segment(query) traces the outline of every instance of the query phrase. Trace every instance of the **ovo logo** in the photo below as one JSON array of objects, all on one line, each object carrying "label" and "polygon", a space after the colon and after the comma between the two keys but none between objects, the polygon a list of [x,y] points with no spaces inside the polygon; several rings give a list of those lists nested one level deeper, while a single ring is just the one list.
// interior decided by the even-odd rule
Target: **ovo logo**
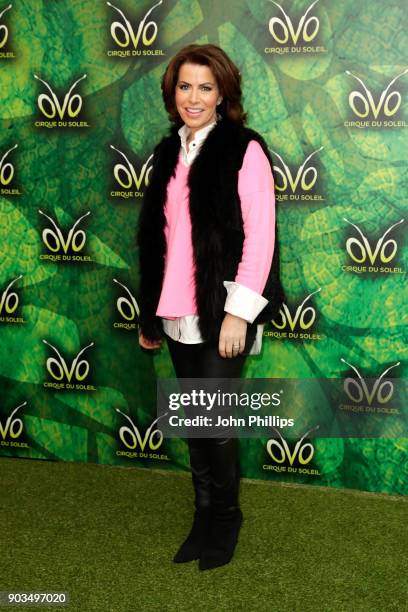
[{"label": "ovo logo", "polygon": [[67,112],[69,118],[73,118],[77,117],[82,107],[82,97],[78,94],[71,95],[72,92],[76,85],[82,80],[86,78],[86,74],[73,83],[68,92],[64,97],[62,106],[57,96],[48,83],[36,75],[34,73],[34,78],[35,78],[43,83],[49,91],[51,95],[41,94],[38,97],[38,106],[42,113],[49,119],[53,119],[58,115],[59,119],[62,120]]},{"label": "ovo logo", "polygon": [[132,321],[141,314],[137,302],[135,298],[127,287],[116,279],[114,277],[113,281],[125,289],[129,297],[129,299],[125,297],[119,297],[116,303],[119,312],[123,318],[127,321]]},{"label": "ovo logo", "polygon": [[12,419],[14,415],[19,409],[27,404],[25,401],[24,403],[15,408],[6,421],[5,425],[3,426],[0,420],[0,435],[4,441],[9,433],[11,438],[15,439],[19,437],[23,429],[23,423],[21,419],[17,418]]},{"label": "ovo logo", "polygon": [[296,444],[292,452],[291,452],[287,443],[279,431],[273,427],[280,437],[280,441],[273,438],[268,441],[266,447],[268,453],[273,460],[274,461],[281,464],[288,460],[291,467],[292,466],[296,458],[301,465],[307,465],[312,459],[314,455],[314,446],[309,442],[302,444],[303,440],[312,432],[319,429],[319,425],[309,430],[308,430]]},{"label": "ovo logo", "polygon": [[282,185],[275,184],[275,186],[278,191],[286,191],[289,185],[293,193],[294,193],[299,185],[303,191],[310,191],[314,186],[317,179],[317,169],[313,166],[309,166],[306,170],[305,167],[310,158],[313,156],[324,148],[323,146],[310,154],[299,168],[294,178],[289,168],[280,155],[274,151],[272,151],[279,159],[282,163],[283,169],[280,168],[274,165],[273,167],[275,171],[282,179]]},{"label": "ovo logo", "polygon": [[153,157],[153,153],[150,156],[142,167],[138,176],[132,164],[123,152],[112,145],[110,145],[111,148],[119,153],[125,160],[126,164],[120,163],[115,164],[114,169],[114,177],[121,187],[125,189],[130,189],[133,185],[139,191],[144,180],[146,187],[149,183],[149,177],[152,169],[152,165],[148,166]]},{"label": "ovo logo", "polygon": [[[152,429],[159,419],[159,418],[154,420],[146,431],[144,437],[142,438],[138,428],[133,422],[130,417],[117,408],[116,411],[124,416],[130,423],[131,427],[125,425],[120,428],[119,433],[119,437],[125,446],[130,449],[136,449],[138,445],[143,452],[148,443],[150,450],[156,450],[161,446],[163,439],[163,433],[158,429]],[[155,442],[153,437],[157,437]]]},{"label": "ovo logo", "polygon": [[7,151],[0,160],[0,185],[6,186],[10,183],[14,175],[14,169],[13,165],[9,162],[5,163],[4,162],[9,153],[13,150],[19,146],[16,144]]},{"label": "ovo logo", "polygon": [[13,314],[16,310],[18,306],[19,302],[19,298],[16,292],[9,292],[10,289],[15,282],[22,278],[22,275],[19,275],[18,277],[11,281],[3,292],[0,297],[0,316],[4,310],[7,315]]},{"label": "ovo logo", "polygon": [[[293,45],[296,45],[299,40],[301,35],[305,43],[311,42],[316,36],[319,29],[319,19],[315,16],[311,16],[307,18],[307,16],[313,7],[319,0],[315,0],[301,17],[296,30],[295,30],[291,20],[282,7],[276,2],[269,0],[278,7],[283,15],[283,19],[276,17],[272,17],[269,22],[269,30],[271,35],[278,43],[283,44],[288,43],[290,37]],[[277,31],[278,27],[281,32]]]},{"label": "ovo logo", "polygon": [[51,357],[47,359],[46,366],[49,373],[56,381],[61,381],[65,378],[70,383],[73,377],[79,382],[82,382],[87,376],[89,372],[89,364],[85,359],[79,360],[81,355],[90,347],[94,345],[93,342],[82,349],[77,355],[73,361],[69,369],[66,362],[57,349],[51,344],[44,339],[43,340],[44,343],[53,349],[53,350],[57,355],[58,359]]},{"label": "ovo logo", "polygon": [[122,11],[110,2],[106,4],[119,13],[124,23],[117,21],[112,22],[110,28],[110,32],[113,39],[117,45],[123,48],[128,47],[131,41],[136,50],[140,41],[141,41],[144,46],[151,46],[157,37],[158,29],[157,24],[153,21],[145,22],[149,16],[156,7],[162,4],[162,0],[161,0],[150,9],[148,11],[140,22],[136,34],[131,23]]},{"label": "ovo logo", "polygon": [[[408,68],[396,76],[382,92],[377,104],[375,104],[373,96],[371,92],[360,78],[356,76],[349,71],[346,71],[347,74],[355,78],[363,87],[365,95],[358,91],[352,91],[349,95],[349,104],[353,112],[360,118],[367,118],[371,112],[376,120],[379,114],[382,109],[385,116],[390,117],[396,114],[400,107],[402,98],[400,92],[396,90],[389,92],[390,87],[401,77],[408,72]],[[355,103],[359,100],[360,111]]]},{"label": "ovo logo", "polygon": [[73,252],[78,252],[82,250],[86,241],[86,235],[84,230],[74,230],[83,218],[87,217],[91,213],[89,211],[77,220],[69,231],[66,239],[60,229],[52,218],[39,209],[39,213],[46,217],[52,224],[55,230],[48,228],[44,229],[42,233],[42,239],[47,248],[54,253],[58,252],[62,248],[63,252],[66,254],[71,247]]},{"label": "ovo logo", "polygon": [[304,330],[309,329],[313,324],[316,318],[316,310],[311,306],[304,308],[303,307],[307,300],[313,295],[321,291],[321,287],[307,296],[296,310],[293,317],[287,305],[284,302],[279,312],[283,322],[277,322],[272,319],[272,323],[277,329],[282,330],[288,325],[292,332],[299,323],[300,328]]},{"label": "ovo logo", "polygon": [[344,220],[355,228],[361,236],[362,240],[360,240],[354,237],[348,238],[346,242],[346,248],[347,252],[353,261],[360,263],[364,263],[368,259],[373,266],[379,255],[381,263],[389,263],[395,256],[398,246],[396,241],[392,239],[389,239],[384,242],[385,237],[390,233],[393,228],[404,222],[404,218],[392,225],[381,237],[377,242],[373,250],[367,238],[359,228],[358,226],[343,218]]},{"label": "ovo logo", "polygon": [[[9,32],[7,26],[1,23],[0,28],[0,49],[4,47],[8,39],[8,36]],[[10,9],[12,8],[12,4],[9,4],[0,14],[0,20],[4,14],[5,13]]]},{"label": "ovo logo", "polygon": [[344,391],[353,402],[360,403],[365,398],[370,406],[375,398],[378,403],[383,404],[389,401],[393,395],[394,387],[392,381],[382,381],[383,377],[392,369],[400,365],[400,361],[386,369],[374,383],[370,393],[368,389],[366,382],[357,369],[341,357],[341,361],[351,367],[357,374],[358,380],[349,377],[344,380]]}]

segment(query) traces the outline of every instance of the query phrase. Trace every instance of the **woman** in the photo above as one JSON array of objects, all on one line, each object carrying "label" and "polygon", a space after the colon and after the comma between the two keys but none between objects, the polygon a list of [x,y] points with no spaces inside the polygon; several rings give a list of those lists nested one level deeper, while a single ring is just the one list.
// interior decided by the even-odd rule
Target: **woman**
[{"label": "woman", "polygon": [[[146,349],[158,349],[165,336],[177,378],[240,378],[246,354],[259,354],[264,323],[274,317],[282,301],[276,233],[274,186],[271,162],[266,144],[260,135],[244,126],[246,118],[241,102],[240,72],[223,50],[212,44],[198,45],[192,44],[179,51],[166,68],[162,81],[162,95],[172,126],[169,134],[155,148],[150,182],[139,218],[138,239],[140,264],[139,319],[139,344]],[[199,569],[208,569],[228,563],[232,558],[242,520],[242,513],[239,504],[239,447],[237,438],[189,438],[188,442],[195,498],[195,513],[191,531],[174,557],[175,562],[186,562],[199,558]]]}]

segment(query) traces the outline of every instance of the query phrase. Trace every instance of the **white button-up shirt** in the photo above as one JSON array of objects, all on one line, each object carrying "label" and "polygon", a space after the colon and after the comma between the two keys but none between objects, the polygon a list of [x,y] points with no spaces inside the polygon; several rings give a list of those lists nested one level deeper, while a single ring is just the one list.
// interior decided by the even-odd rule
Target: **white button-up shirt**
[{"label": "white button-up shirt", "polygon": [[[223,283],[227,291],[224,311],[244,319],[251,324],[268,302],[263,296],[249,288],[232,281],[224,281]],[[198,326],[199,315],[194,314],[171,319],[162,318],[163,328],[166,334],[170,336],[173,340],[188,344],[194,344],[204,342]],[[184,124],[178,131],[181,141],[181,151],[182,161],[185,166],[190,166],[194,160],[208,134],[216,124],[216,120],[195,133],[193,140],[187,145],[187,139],[191,130]],[[259,354],[261,350],[264,325],[258,323],[256,338],[248,354]]]}]

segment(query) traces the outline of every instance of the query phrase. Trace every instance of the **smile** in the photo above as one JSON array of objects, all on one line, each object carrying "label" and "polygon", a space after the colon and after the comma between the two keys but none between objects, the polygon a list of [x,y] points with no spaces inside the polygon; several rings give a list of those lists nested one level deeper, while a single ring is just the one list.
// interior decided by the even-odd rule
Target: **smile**
[{"label": "smile", "polygon": [[186,112],[191,115],[199,115],[205,109],[199,109],[185,108]]}]

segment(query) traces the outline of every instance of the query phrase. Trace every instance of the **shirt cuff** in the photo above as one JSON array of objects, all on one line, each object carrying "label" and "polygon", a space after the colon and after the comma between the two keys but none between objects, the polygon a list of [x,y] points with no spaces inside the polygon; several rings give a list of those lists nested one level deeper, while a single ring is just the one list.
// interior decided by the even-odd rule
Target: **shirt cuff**
[{"label": "shirt cuff", "polygon": [[232,281],[224,281],[223,284],[227,291],[227,297],[225,302],[224,311],[241,318],[245,320],[249,323],[252,323],[258,315],[268,303],[268,300],[261,295],[251,289]]}]

